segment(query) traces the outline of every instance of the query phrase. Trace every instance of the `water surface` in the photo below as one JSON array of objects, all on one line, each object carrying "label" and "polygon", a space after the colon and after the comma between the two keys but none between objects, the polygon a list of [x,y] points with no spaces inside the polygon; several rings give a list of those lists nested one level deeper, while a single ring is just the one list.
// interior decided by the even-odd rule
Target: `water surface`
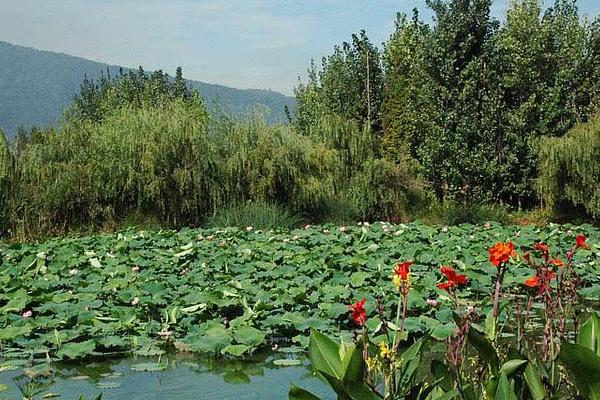
[{"label": "water surface", "polygon": [[[216,399],[220,400],[237,399],[286,399],[289,388],[292,383],[311,391],[325,400],[335,399],[333,392],[323,383],[311,375],[306,358],[289,355],[262,355],[246,361],[219,360],[177,356],[167,357],[140,357],[111,360],[92,361],[78,364],[61,363],[52,365],[48,377],[35,380],[40,392],[33,399],[39,399],[50,393],[56,394],[65,399],[77,399],[80,394],[92,399],[99,394],[103,394],[103,400],[122,399],[132,400],[163,399],[175,400],[192,399]],[[8,386],[7,390],[0,392],[0,399],[22,399],[19,386],[31,382],[24,375],[24,368],[14,370],[0,373],[0,383]],[[158,363],[167,368],[161,371],[139,371],[133,370],[142,363]],[[297,360],[302,364],[290,366],[276,365],[272,362],[279,359]]]}]

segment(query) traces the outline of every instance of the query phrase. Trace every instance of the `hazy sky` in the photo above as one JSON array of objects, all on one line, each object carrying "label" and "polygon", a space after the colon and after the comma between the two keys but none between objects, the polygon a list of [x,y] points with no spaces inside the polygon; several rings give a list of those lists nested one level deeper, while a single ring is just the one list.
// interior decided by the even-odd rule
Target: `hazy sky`
[{"label": "hazy sky", "polygon": [[[178,65],[183,66],[184,74],[188,78],[243,88],[270,88],[290,95],[298,76],[303,76],[311,58],[319,59],[330,52],[334,45],[348,39],[350,34],[364,28],[375,43],[380,43],[386,39],[392,30],[396,12],[401,11],[409,13],[416,6],[427,16],[424,0],[0,0],[0,39],[15,44],[66,53],[112,64],[134,67],[141,65],[146,69],[162,69],[172,74]],[[594,17],[600,13],[600,0],[579,0],[581,12]],[[493,14],[499,18],[511,0],[495,0]]]}]

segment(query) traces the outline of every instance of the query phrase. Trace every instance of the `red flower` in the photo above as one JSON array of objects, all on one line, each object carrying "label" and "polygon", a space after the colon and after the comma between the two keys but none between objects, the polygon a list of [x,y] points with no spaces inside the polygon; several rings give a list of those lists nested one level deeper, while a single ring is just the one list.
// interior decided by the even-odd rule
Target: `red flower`
[{"label": "red flower", "polygon": [[510,258],[516,255],[514,248],[513,242],[502,243],[504,242],[499,242],[489,249],[489,258],[493,265],[497,267],[501,264],[508,262]]},{"label": "red flower", "polygon": [[458,274],[453,268],[446,266],[441,266],[440,271],[447,277],[447,282],[439,283],[436,286],[440,289],[446,290],[448,291],[453,288],[459,286],[466,285],[468,282],[468,277],[462,274]]},{"label": "red flower", "polygon": [[586,242],[587,239],[585,235],[580,235],[576,237],[576,248],[582,248],[588,250],[590,250],[590,248],[588,244]]},{"label": "red flower", "polygon": [[403,281],[407,281],[409,277],[410,269],[410,268],[413,264],[413,262],[409,261],[407,262],[399,263],[396,267],[394,271],[395,274]]},{"label": "red flower", "polygon": [[562,267],[564,266],[564,262],[562,260],[558,259],[550,259],[550,263],[555,266],[558,267]]},{"label": "red flower", "polygon": [[540,270],[536,276],[528,278],[524,282],[525,285],[531,288],[538,288],[541,295],[548,290],[550,290],[550,283],[552,279],[556,278],[556,274],[550,270],[546,270],[542,272]]},{"label": "red flower", "polygon": [[535,246],[534,249],[540,251],[541,251],[544,256],[547,256],[549,252],[549,248],[548,245],[542,242],[538,242]]},{"label": "red flower", "polygon": [[362,326],[366,323],[367,320],[366,313],[364,306],[366,299],[362,299],[362,300],[349,306],[349,308],[351,312],[351,317],[352,319],[357,325]]},{"label": "red flower", "polygon": [[529,287],[534,288],[538,287],[540,280],[538,276],[537,275],[533,277],[531,277],[529,278],[524,281],[524,284]]},{"label": "red flower", "polygon": [[523,254],[523,257],[530,265],[531,261],[531,256],[529,251],[528,251]]}]

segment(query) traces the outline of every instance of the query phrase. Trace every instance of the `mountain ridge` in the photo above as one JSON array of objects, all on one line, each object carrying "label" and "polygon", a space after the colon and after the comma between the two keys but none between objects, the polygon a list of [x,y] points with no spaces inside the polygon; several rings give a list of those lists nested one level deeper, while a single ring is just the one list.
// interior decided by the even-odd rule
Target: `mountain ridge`
[{"label": "mountain ridge", "polygon": [[[0,40],[0,127],[11,137],[20,126],[28,129],[34,126],[42,127],[58,125],[65,108],[71,104],[75,95],[79,92],[80,86],[85,77],[96,79],[107,72],[114,76],[118,74],[120,70],[127,71],[131,68],[99,62],[61,52],[57,52],[16,45]],[[209,109],[214,111],[218,109],[235,117],[239,117],[255,108],[268,109],[267,121],[271,123],[283,123],[287,120],[284,110],[286,105],[293,110],[295,106],[294,98],[270,89],[239,89],[223,85],[186,79],[191,88],[197,89],[205,100]]]}]

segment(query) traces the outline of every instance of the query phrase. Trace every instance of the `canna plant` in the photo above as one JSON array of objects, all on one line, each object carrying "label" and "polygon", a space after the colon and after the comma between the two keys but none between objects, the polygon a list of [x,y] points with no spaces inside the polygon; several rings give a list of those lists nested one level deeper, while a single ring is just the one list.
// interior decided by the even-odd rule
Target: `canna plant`
[{"label": "canna plant", "polygon": [[[580,325],[583,307],[580,303],[579,289],[582,283],[574,263],[575,256],[579,251],[591,249],[581,234],[562,258],[552,252],[547,243],[539,242],[519,257],[512,242],[498,242],[488,250],[489,260],[496,269],[493,291],[488,301],[477,304],[459,292],[471,282],[468,277],[447,266],[442,266],[439,271],[446,279],[435,286],[447,293],[447,297],[453,306],[454,331],[445,341],[446,352],[439,358],[432,349],[438,346],[431,333],[418,338],[410,336],[405,328],[408,300],[411,289],[411,262],[401,262],[395,268],[391,279],[396,289],[397,299],[394,318],[388,320],[382,299],[378,299],[375,307],[378,323],[376,329],[369,329],[365,298],[349,306],[350,317],[356,327],[353,343],[337,342],[318,332],[311,332],[309,354],[314,372],[332,387],[340,399],[457,399],[464,400],[487,399],[518,399],[575,398],[600,399],[600,320],[593,310],[585,322]],[[504,276],[511,268],[529,268],[533,274],[516,287],[504,284]],[[317,399],[317,397],[297,387],[292,387],[289,399]],[[435,306],[437,300],[427,301]]]}]

